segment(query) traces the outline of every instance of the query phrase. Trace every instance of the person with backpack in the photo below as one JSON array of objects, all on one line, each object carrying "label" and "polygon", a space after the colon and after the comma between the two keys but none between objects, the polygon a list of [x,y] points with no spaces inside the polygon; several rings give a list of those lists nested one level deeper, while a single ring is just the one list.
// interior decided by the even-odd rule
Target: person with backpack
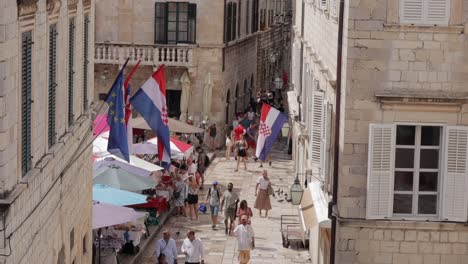
[{"label": "person with backpack", "polygon": [[233,191],[233,184],[231,181],[228,185],[228,190],[225,191],[222,196],[221,207],[220,207],[222,212],[224,209],[224,213],[225,221],[224,219],[225,227],[225,234],[231,234],[234,227],[234,223],[236,216],[236,211],[237,205],[239,201],[239,197],[238,194]]},{"label": "person with backpack", "polygon": [[205,204],[209,203],[211,216],[212,225],[212,229],[215,230],[217,222],[217,218],[218,216],[221,197],[217,181],[214,181],[208,192],[205,202]]}]

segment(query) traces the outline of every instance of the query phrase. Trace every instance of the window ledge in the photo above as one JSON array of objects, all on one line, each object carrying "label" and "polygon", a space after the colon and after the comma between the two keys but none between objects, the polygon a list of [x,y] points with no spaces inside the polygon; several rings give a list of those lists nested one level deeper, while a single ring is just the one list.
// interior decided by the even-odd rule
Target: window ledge
[{"label": "window ledge", "polygon": [[464,26],[461,25],[445,26],[419,25],[394,24],[384,24],[384,31],[397,32],[415,32],[419,33],[423,32],[432,33],[436,33],[457,34],[463,34],[464,32]]}]

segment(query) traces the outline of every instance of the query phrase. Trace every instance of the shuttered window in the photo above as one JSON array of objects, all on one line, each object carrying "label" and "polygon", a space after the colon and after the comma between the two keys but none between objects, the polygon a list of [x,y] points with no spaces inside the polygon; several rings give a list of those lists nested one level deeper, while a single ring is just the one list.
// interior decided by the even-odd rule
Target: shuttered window
[{"label": "shuttered window", "polygon": [[232,8],[232,35],[231,40],[235,40],[237,36],[237,15],[238,17],[237,10],[237,3],[233,3]]},{"label": "shuttered window", "polygon": [[448,25],[450,14],[450,0],[400,0],[400,19],[401,23],[408,24],[440,25]]},{"label": "shuttered window", "polygon": [[444,197],[442,207],[442,220],[467,222],[467,180],[468,136],[468,127],[459,127],[449,126],[446,127],[445,140],[446,144],[444,150],[445,154],[444,165],[445,163],[444,174],[444,186],[442,196]]},{"label": "shuttered window", "polygon": [[327,6],[328,8],[327,4],[328,0],[320,0],[320,8],[326,10],[327,10]]},{"label": "shuttered window", "polygon": [[75,20],[73,17],[69,22],[69,39],[68,62],[69,62],[68,69],[68,123],[70,127],[74,122],[74,114],[73,110],[74,106],[73,104],[74,90],[74,53],[75,31]]},{"label": "shuttered window", "polygon": [[31,135],[31,112],[32,96],[31,92],[32,84],[32,31],[22,33],[21,76],[21,147],[21,162],[22,176],[24,176],[32,169],[32,158]]},{"label": "shuttered window", "polygon": [[88,13],[84,17],[84,37],[83,35],[84,44],[83,57],[84,55],[83,62],[83,109],[85,112],[88,108],[88,68],[89,60],[88,62],[89,54],[89,22],[90,22]]},{"label": "shuttered window", "polygon": [[368,219],[381,219],[390,217],[392,215],[391,210],[392,185],[394,160],[394,145],[393,141],[395,137],[395,126],[392,124],[386,124],[382,125],[378,124],[371,124],[369,134],[369,148],[368,171],[367,194],[367,200],[366,207]]},{"label": "shuttered window", "polygon": [[251,1],[247,0],[246,5],[246,15],[245,28],[245,32],[247,36],[250,32],[249,33],[250,26],[250,22],[249,24],[250,18],[250,2]]},{"label": "shuttered window", "polygon": [[317,168],[321,169],[323,153],[323,146],[322,142],[324,129],[324,123],[323,125],[324,117],[324,92],[319,90],[313,90],[312,107],[312,114],[311,118],[312,120],[311,143],[311,155],[312,165]]},{"label": "shuttered window", "polygon": [[48,144],[49,148],[53,146],[56,142],[56,129],[55,125],[56,111],[56,93],[57,81],[56,77],[57,67],[57,26],[58,25],[54,24],[49,27],[49,71],[48,94]]},{"label": "shuttered window", "polygon": [[468,127],[450,126],[416,125],[372,124],[370,128],[368,173],[367,208],[367,219],[380,219],[392,217],[402,219],[421,218],[431,220],[458,221],[463,222],[467,221],[467,175]]},{"label": "shuttered window", "polygon": [[238,16],[237,14],[238,20],[237,26],[238,32],[237,37],[240,38],[241,32],[241,25],[242,9],[242,0],[239,0],[238,11]]},{"label": "shuttered window", "polygon": [[192,4],[184,2],[168,2],[166,3],[155,3],[155,43],[160,44],[196,43],[196,18],[197,8],[196,4]]},{"label": "shuttered window", "polygon": [[226,7],[226,25],[225,38],[226,42],[228,42],[232,40],[232,8],[233,4],[232,3],[228,3]]},{"label": "shuttered window", "polygon": [[252,3],[252,18],[251,22],[252,22],[251,28],[251,32],[254,33],[258,31],[259,17],[259,1],[257,0],[253,0]]}]

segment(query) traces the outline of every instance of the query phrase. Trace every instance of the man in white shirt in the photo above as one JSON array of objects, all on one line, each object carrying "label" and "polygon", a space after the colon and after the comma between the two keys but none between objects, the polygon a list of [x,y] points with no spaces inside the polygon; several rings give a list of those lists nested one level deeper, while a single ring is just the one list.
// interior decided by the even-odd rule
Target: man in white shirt
[{"label": "man in white shirt", "polygon": [[183,241],[183,243],[181,247],[181,251],[186,257],[186,264],[204,264],[203,246],[202,241],[198,238],[195,237],[195,232],[190,230],[187,234],[187,238]]},{"label": "man in white shirt", "polygon": [[167,263],[174,263],[177,258],[177,252],[176,243],[174,239],[172,239],[169,230],[165,230],[163,233],[163,238],[159,239],[156,244],[156,258],[159,259],[160,255],[163,254],[165,255]]},{"label": "man in white shirt", "polygon": [[248,222],[248,218],[246,215],[242,215],[241,220],[241,224],[236,227],[233,234],[237,237],[239,255],[238,258],[240,264],[247,264],[250,259],[250,252],[255,246],[254,236],[254,232],[251,226],[247,224]]}]

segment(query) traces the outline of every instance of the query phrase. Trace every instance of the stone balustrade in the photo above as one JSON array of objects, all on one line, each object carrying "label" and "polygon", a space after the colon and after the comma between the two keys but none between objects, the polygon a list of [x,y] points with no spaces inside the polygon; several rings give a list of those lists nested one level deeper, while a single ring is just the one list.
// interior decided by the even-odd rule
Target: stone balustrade
[{"label": "stone balustrade", "polygon": [[130,58],[128,63],[133,64],[140,60],[142,65],[148,65],[157,66],[161,64],[169,66],[194,67],[193,56],[193,51],[196,46],[182,45],[151,45],[129,44],[101,43],[95,43],[95,63],[104,64],[123,64],[127,58]]}]

